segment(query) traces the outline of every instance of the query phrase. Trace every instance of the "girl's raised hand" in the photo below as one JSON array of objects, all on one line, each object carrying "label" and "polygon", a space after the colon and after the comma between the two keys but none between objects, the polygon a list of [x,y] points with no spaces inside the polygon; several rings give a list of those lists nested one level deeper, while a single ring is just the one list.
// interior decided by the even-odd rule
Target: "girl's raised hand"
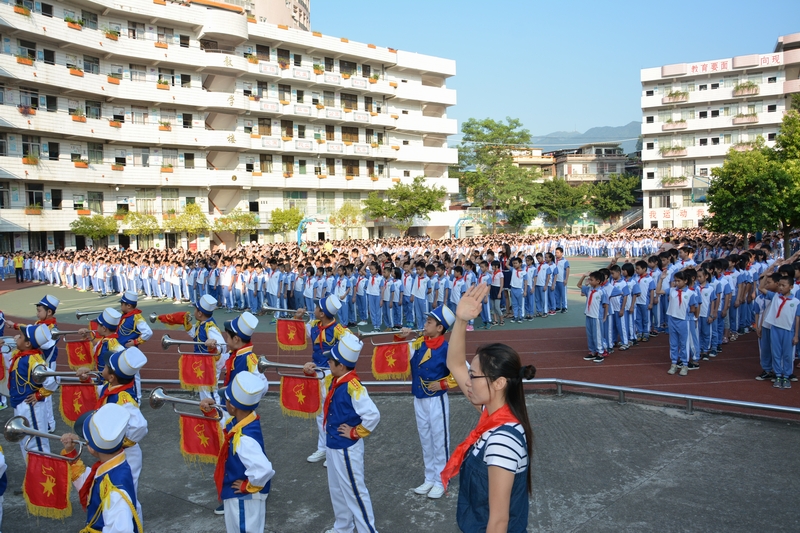
[{"label": "girl's raised hand", "polygon": [[457,318],[466,321],[472,320],[478,317],[481,311],[483,301],[490,291],[490,286],[485,284],[479,284],[471,287],[466,291],[459,301],[456,311]]}]

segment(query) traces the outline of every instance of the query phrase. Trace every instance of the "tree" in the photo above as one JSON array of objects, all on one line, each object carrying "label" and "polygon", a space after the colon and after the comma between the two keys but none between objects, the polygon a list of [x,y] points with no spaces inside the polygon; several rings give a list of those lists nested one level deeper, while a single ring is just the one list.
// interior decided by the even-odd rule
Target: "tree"
[{"label": "tree", "polygon": [[297,207],[292,207],[288,209],[275,209],[272,211],[270,221],[273,233],[283,234],[297,229],[304,217],[304,213]]},{"label": "tree", "polygon": [[90,217],[86,216],[81,216],[70,223],[72,233],[90,238],[94,241],[100,240],[118,232],[118,221],[112,216],[107,217],[99,214],[97,214]]},{"label": "tree", "polygon": [[[526,169],[511,165],[498,174],[499,181],[497,182],[496,205],[504,214],[510,228],[519,231],[523,231],[539,213],[542,200],[542,194],[541,171],[537,169]],[[508,164],[504,161],[503,166]]]},{"label": "tree", "polygon": [[590,209],[593,214],[604,220],[623,213],[632,207],[636,202],[636,191],[641,188],[641,178],[634,175],[622,175],[612,174],[608,182],[602,181],[595,183],[590,192]]},{"label": "tree", "polygon": [[127,235],[142,236],[153,235],[161,231],[158,221],[154,215],[145,214],[136,212],[129,212],[125,217],[123,221],[124,225],[129,226],[122,231]]},{"label": "tree", "polygon": [[173,219],[167,220],[164,224],[164,229],[168,231],[180,234],[186,231],[189,241],[195,240],[192,238],[201,233],[205,233],[209,231],[211,227],[206,216],[199,205],[192,203],[186,205],[183,213]]},{"label": "tree", "polygon": [[363,212],[366,218],[375,219],[385,217],[393,220],[400,233],[404,236],[413,224],[414,217],[430,221],[429,212],[445,211],[443,201],[447,191],[442,187],[427,187],[424,183],[424,178],[419,176],[414,178],[412,184],[395,183],[393,187],[386,191],[385,198],[381,198],[377,192],[372,192],[368,195]]},{"label": "tree", "polygon": [[711,217],[707,219],[707,227],[714,231],[739,233],[781,229],[784,239],[784,251],[787,258],[791,255],[790,234],[793,229],[800,227],[800,162],[796,159],[800,153],[800,112],[791,109],[784,116],[781,129],[776,138],[776,148],[767,147],[760,136],[749,151],[737,151],[734,147],[730,150],[722,167],[712,169],[713,177],[707,195]]},{"label": "tree", "polygon": [[218,232],[230,232],[234,234],[235,243],[240,243],[242,234],[249,234],[257,231],[260,226],[260,222],[258,216],[250,211],[246,212],[239,209],[235,209],[226,215],[222,216],[215,221],[213,227],[213,231]]},{"label": "tree", "polygon": [[513,150],[526,147],[532,141],[529,131],[523,128],[520,120],[507,117],[505,122],[488,119],[479,120],[471,118],[462,124],[463,139],[459,151],[460,182],[473,202],[481,207],[487,207],[494,212],[492,219],[497,220],[497,211],[510,202],[514,195],[504,194],[510,188],[517,190],[529,186],[532,180],[531,175],[518,171],[513,162]]},{"label": "tree", "polygon": [[335,212],[329,218],[329,222],[333,227],[341,229],[345,232],[345,237],[349,239],[349,230],[363,225],[363,217],[362,210],[358,203],[353,201],[347,201]]},{"label": "tree", "polygon": [[570,186],[563,178],[555,177],[553,179],[542,184],[542,201],[539,209],[546,221],[561,227],[573,222],[580,217],[582,213],[588,209],[587,201],[590,188],[588,184],[582,184],[578,186]]}]

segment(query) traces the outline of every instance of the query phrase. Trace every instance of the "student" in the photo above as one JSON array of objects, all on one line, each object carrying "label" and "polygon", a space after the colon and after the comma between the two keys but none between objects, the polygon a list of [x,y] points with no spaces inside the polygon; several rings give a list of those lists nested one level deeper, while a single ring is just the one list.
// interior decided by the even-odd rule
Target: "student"
[{"label": "student", "polygon": [[454,451],[441,475],[444,488],[455,475],[461,476],[456,516],[460,529],[465,532],[505,531],[509,533],[524,533],[527,528],[531,488],[530,461],[533,450],[533,436],[525,402],[523,379],[533,379],[536,369],[531,365],[523,366],[517,353],[505,344],[491,344],[480,348],[469,366],[466,361],[466,323],[479,315],[482,304],[490,289],[485,285],[478,285],[469,289],[459,303],[448,349],[447,366],[464,394],[481,413],[477,426]]},{"label": "student", "polygon": [[490,300],[492,319],[492,325],[497,325],[504,326],[504,316],[501,309],[501,294],[503,287],[504,278],[499,261],[495,260],[491,262],[492,271],[491,276]]},{"label": "student", "polygon": [[98,459],[98,463],[91,468],[85,466],[80,457],[71,465],[70,471],[73,484],[78,491],[81,504],[87,511],[87,523],[83,531],[111,531],[143,533],[139,510],[137,506],[137,495],[130,466],[126,460],[127,456],[123,446],[130,417],[129,411],[120,405],[109,403],[78,418],[75,425],[75,433],[64,434],[60,439],[64,448],[62,455],[71,458],[78,457],[74,446],[79,439],[85,440],[90,454]]},{"label": "student", "polygon": [[[248,372],[241,372],[236,375],[227,386],[224,393],[226,409],[230,417],[220,421],[223,428],[224,440],[218,456],[214,476],[218,497],[223,503],[226,531],[230,533],[259,533],[265,531],[266,503],[270,490],[271,482],[275,472],[265,452],[263,435],[259,415],[255,412],[266,390],[263,380],[258,375]],[[213,398],[206,398],[200,402],[201,411],[207,416],[214,416]]]},{"label": "student", "polygon": [[[447,367],[447,357],[448,343],[443,337],[455,320],[455,316],[449,308],[440,306],[429,313],[420,336],[410,343],[411,361],[411,378],[416,422],[422,448],[425,471],[425,482],[414,489],[415,493],[433,499],[440,498],[445,494],[441,479],[441,473],[449,457],[450,443],[449,420],[449,399],[447,391],[457,385]],[[405,328],[394,339],[399,340],[407,338],[411,333],[411,329]]]},{"label": "student", "polygon": [[715,287],[710,284],[710,280],[712,276],[705,266],[701,266],[697,271],[697,279],[698,283],[696,289],[700,302],[698,309],[699,348],[701,360],[709,360],[711,348],[711,333],[717,313],[717,307],[718,301]]},{"label": "student", "polygon": [[602,324],[607,318],[608,312],[608,295],[600,287],[605,280],[604,274],[599,271],[583,274],[576,285],[587,300],[585,311],[585,323],[589,353],[584,360],[602,363],[609,354],[603,349]]},{"label": "student", "polygon": [[625,313],[627,309],[630,293],[628,286],[622,278],[622,270],[619,265],[615,264],[609,267],[611,278],[608,283],[611,287],[609,302],[609,345],[612,349],[616,339],[618,339],[620,351],[629,349],[627,330],[625,326]]},{"label": "student", "polygon": [[[141,312],[138,308],[138,293],[131,291],[126,291],[120,299],[120,309],[122,314],[117,331],[117,339],[120,345],[126,348],[134,347],[135,346],[139,347],[152,337],[153,333],[146,320],[142,317]],[[137,396],[141,398],[141,384],[138,372],[135,378]]]},{"label": "student", "polygon": [[412,269],[412,262],[410,260],[403,262],[402,288],[403,286],[403,303],[404,319],[403,324],[407,327],[411,328],[415,327],[414,314],[414,310],[410,300],[413,290],[413,286],[416,276],[416,271]]},{"label": "student", "polygon": [[96,323],[96,329],[84,328],[79,329],[78,332],[83,338],[94,342],[92,352],[92,364],[91,370],[102,373],[112,353],[124,350],[125,348],[119,344],[116,332],[121,317],[121,313],[115,309],[108,307],[93,321]]},{"label": "student", "polygon": [[759,286],[759,294],[754,303],[756,313],[755,324],[757,336],[759,340],[759,346],[760,364],[763,372],[754,379],[761,381],[772,380],[777,383],[777,378],[773,368],[773,360],[771,348],[771,324],[767,323],[764,319],[771,305],[774,301],[773,295],[777,291],[778,283],[783,276],[779,272],[762,275]]},{"label": "student", "polygon": [[555,256],[556,276],[556,311],[560,311],[562,313],[566,313],[568,309],[566,287],[568,283],[570,268],[569,261],[564,258],[564,249],[560,246],[556,248]]},{"label": "student", "polygon": [[[543,259],[543,255],[540,253],[536,255],[538,263],[535,269],[535,294],[536,316],[544,318],[549,315],[547,292],[547,287],[549,287],[551,280],[551,270],[549,265]],[[533,314],[533,308],[528,312]]]},{"label": "student", "polygon": [[635,262],[636,282],[639,286],[640,292],[637,297],[636,302],[636,310],[635,319],[637,334],[637,340],[641,342],[649,342],[650,330],[649,311],[653,308],[655,297],[655,285],[648,271],[648,264],[643,260]]},{"label": "student", "polygon": [[783,276],[777,283],[777,293],[773,296],[773,300],[763,320],[771,325],[770,337],[773,360],[773,368],[776,376],[776,380],[773,386],[780,389],[790,389],[793,372],[795,345],[798,345],[798,335],[800,331],[800,300],[791,296],[792,280]]},{"label": "student", "polygon": [[382,321],[384,326],[388,329],[394,329],[393,316],[393,299],[395,288],[394,281],[392,276],[393,268],[390,263],[383,267],[383,287],[381,291],[382,309]]},{"label": "student", "polygon": [[424,261],[420,260],[415,264],[416,276],[413,282],[411,295],[409,299],[411,304],[414,308],[415,329],[421,330],[428,313],[428,294],[431,290],[430,281],[426,274]]},{"label": "student", "polygon": [[[403,315],[402,302],[402,292],[403,288],[402,283],[402,271],[399,267],[395,267],[393,270],[392,315],[392,319],[393,329],[398,330],[402,329],[402,319]],[[431,291],[428,296],[428,308],[431,308],[430,298],[433,296]],[[428,268],[433,271],[432,265],[428,265]],[[347,324],[346,320],[344,323]]]},{"label": "student", "polygon": [[[485,300],[481,314],[481,319],[483,323],[483,328],[488,330],[492,327],[491,312],[491,304],[490,297],[488,294]],[[487,261],[480,261],[480,273],[478,283],[487,285],[491,287],[492,280],[492,276],[489,270],[489,265]]]},{"label": "student", "polygon": [[685,272],[679,271],[673,275],[673,287],[663,290],[659,289],[659,294],[664,293],[668,298],[668,305],[667,314],[668,318],[671,365],[667,373],[672,375],[678,372],[682,376],[688,375],[689,356],[688,352],[690,323],[689,314],[695,312],[696,301],[694,292],[687,289],[687,276]]},{"label": "student", "polygon": [[511,279],[510,283],[512,304],[513,308],[513,316],[511,319],[511,323],[519,322],[521,323],[523,319],[523,295],[527,290],[528,286],[528,282],[524,272],[523,272],[520,259],[516,257],[511,259]]},{"label": "student", "polygon": [[[523,293],[523,305],[524,309],[523,316],[526,321],[533,321],[534,315],[541,316],[536,311],[536,301],[535,288],[537,273],[537,267],[534,263],[534,257],[528,254],[525,258],[525,264],[521,267],[524,273],[526,284]],[[541,258],[541,253],[538,257]]]},{"label": "student", "polygon": [[383,303],[381,297],[384,285],[384,279],[381,273],[380,266],[374,261],[369,265],[370,275],[365,290],[368,302],[369,316],[373,326],[373,331],[381,331],[382,319],[381,315]]}]

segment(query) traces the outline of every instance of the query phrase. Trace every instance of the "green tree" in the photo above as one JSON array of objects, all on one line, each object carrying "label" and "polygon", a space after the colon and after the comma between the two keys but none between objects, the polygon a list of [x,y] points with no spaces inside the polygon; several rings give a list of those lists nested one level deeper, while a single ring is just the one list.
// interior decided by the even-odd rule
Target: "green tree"
[{"label": "green tree", "polygon": [[539,211],[543,214],[546,221],[561,227],[571,223],[580,217],[582,213],[588,210],[588,197],[591,187],[587,184],[582,184],[578,186],[570,186],[563,178],[556,177],[542,184],[542,200]]},{"label": "green tree", "polygon": [[400,233],[404,236],[413,224],[414,217],[430,221],[429,213],[445,210],[443,202],[447,191],[442,187],[426,187],[423,177],[417,176],[411,184],[395,183],[393,187],[387,190],[383,199],[377,192],[372,192],[368,195],[363,212],[366,218],[375,219],[385,217],[393,220]]},{"label": "green tree", "polygon": [[94,241],[98,241],[118,232],[118,221],[112,216],[105,216],[97,214],[92,216],[81,216],[70,223],[72,233],[90,238]]},{"label": "green tree", "polygon": [[124,217],[123,224],[128,227],[122,230],[127,235],[141,236],[154,235],[160,231],[159,223],[155,216],[136,212],[130,212]]},{"label": "green tree", "polygon": [[497,207],[502,210],[510,228],[517,231],[523,231],[540,212],[540,205],[543,200],[543,184],[539,182],[542,177],[540,169],[526,169],[511,165],[498,174],[499,179],[496,200]]},{"label": "green tree", "polygon": [[350,229],[359,227],[363,225],[363,215],[362,210],[358,202],[352,201],[346,201],[340,208],[329,217],[329,222],[332,226],[343,230],[346,238],[351,237],[349,233]]},{"label": "green tree", "polygon": [[211,226],[201,208],[198,204],[190,203],[185,206],[184,212],[172,219],[165,221],[164,225],[164,229],[171,232],[179,234],[185,232],[191,242],[195,236],[201,233],[205,233],[209,231]]},{"label": "green tree", "polygon": [[481,207],[488,207],[493,213],[492,220],[498,220],[497,211],[510,203],[515,196],[507,193],[508,189],[518,190],[531,184],[532,179],[529,174],[519,171],[513,163],[513,152],[528,145],[531,140],[530,132],[522,127],[522,123],[517,119],[507,117],[505,122],[487,118],[481,120],[470,118],[462,124],[462,143],[459,150],[460,183],[473,203]]},{"label": "green tree", "polygon": [[257,231],[260,225],[259,218],[255,213],[243,211],[239,209],[235,209],[229,213],[218,218],[213,225],[213,231],[218,232],[230,232],[234,234],[235,243],[239,245],[243,234],[249,234]]},{"label": "green tree", "polygon": [[297,229],[304,217],[304,213],[297,207],[292,207],[288,209],[277,208],[272,211],[270,219],[271,227],[274,233],[284,234]]},{"label": "green tree", "polygon": [[595,183],[590,192],[590,209],[593,214],[604,220],[623,213],[632,207],[636,202],[636,191],[641,188],[641,178],[634,175],[621,175],[613,174],[608,181],[602,181]]}]

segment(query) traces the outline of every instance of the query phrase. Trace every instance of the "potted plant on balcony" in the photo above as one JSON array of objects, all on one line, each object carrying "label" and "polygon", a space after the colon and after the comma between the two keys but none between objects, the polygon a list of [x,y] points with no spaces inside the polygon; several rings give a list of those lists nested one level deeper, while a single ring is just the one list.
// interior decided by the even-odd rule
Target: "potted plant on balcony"
[{"label": "potted plant on balcony", "polygon": [[379,177],[375,174],[370,174],[370,179],[375,182],[379,180]]},{"label": "potted plant on balcony", "polygon": [[258,64],[259,60],[257,56],[253,54],[244,54],[250,64]]},{"label": "potted plant on balcony", "polygon": [[170,85],[169,81],[159,77],[157,81],[157,89],[164,90],[169,90],[170,86]]},{"label": "potted plant on balcony", "polygon": [[287,142],[289,142],[293,140],[293,137],[291,136],[284,136],[286,135],[282,136],[282,141]]},{"label": "potted plant on balcony", "polygon": [[64,20],[67,24],[69,28],[81,31],[83,27],[84,23],[83,19],[79,19],[69,16],[64,16]]},{"label": "potted plant on balcony", "polygon": [[249,14],[247,14],[247,22],[250,23],[256,23],[257,21],[255,15]]},{"label": "potted plant on balcony", "polygon": [[113,163],[111,166],[112,171],[124,171],[125,167],[125,165],[116,163]]},{"label": "potted plant on balcony", "polygon": [[23,164],[28,165],[38,165],[39,161],[39,159],[38,155],[32,154],[27,154],[29,155],[24,155],[22,159]]},{"label": "potted plant on balcony", "polygon": [[125,217],[128,213],[129,212],[121,209],[118,209],[113,216],[114,216],[114,219],[119,220],[124,220]]},{"label": "potted plant on balcony", "polygon": [[18,110],[22,115],[26,116],[35,115],[36,113],[36,109],[27,104],[21,104],[18,106]]},{"label": "potted plant on balcony", "polygon": [[112,127],[117,128],[121,128],[121,126],[122,122],[119,120],[110,119],[109,122],[109,126]]},{"label": "potted plant on balcony", "polygon": [[176,218],[176,210],[174,209],[169,209],[167,212],[162,214],[162,217],[164,220],[168,220]]},{"label": "potted plant on balcony", "polygon": [[161,165],[161,173],[173,173],[173,165],[168,163],[165,163]]},{"label": "potted plant on balcony", "polygon": [[293,176],[293,172],[291,171],[284,171],[283,175],[285,179],[286,178],[290,178]]},{"label": "potted plant on balcony", "polygon": [[86,121],[86,117],[84,112],[84,108],[79,107],[75,109],[74,109],[72,113],[71,112],[72,121],[77,122],[81,122],[85,123]]},{"label": "potted plant on balcony", "polygon": [[89,163],[87,159],[77,159],[73,161],[75,169],[76,168],[80,168],[84,169],[88,168]]},{"label": "potted plant on balcony", "polygon": [[27,65],[28,66],[32,66],[34,60],[26,54],[16,54],[16,62],[19,64]]},{"label": "potted plant on balcony", "polygon": [[37,204],[31,204],[25,207],[25,214],[28,215],[41,215],[42,211],[42,209],[41,204],[35,203]]},{"label": "potted plant on balcony", "polygon": [[679,186],[684,184],[688,179],[684,176],[678,176],[674,177],[670,176],[666,176],[661,178],[661,186],[666,187]]},{"label": "potted plant on balcony", "polygon": [[122,78],[122,74],[120,73],[115,73],[109,72],[107,75],[107,82],[110,84],[119,85]]},{"label": "potted plant on balcony", "polygon": [[376,74],[372,74],[369,78],[369,83],[374,84],[376,84],[379,80],[380,77],[379,74],[375,73]]},{"label": "potted plant on balcony", "polygon": [[79,77],[83,77],[84,73],[82,68],[77,66],[78,65],[68,65],[68,67],[70,75],[76,76]]},{"label": "potted plant on balcony", "polygon": [[313,70],[316,75],[320,75],[324,74],[324,69],[323,65],[319,64],[313,64]]},{"label": "potted plant on balcony", "polygon": [[290,64],[290,60],[287,58],[283,57],[279,57],[278,59],[278,63],[281,69],[284,70],[288,69]]},{"label": "potted plant on balcony", "polygon": [[659,152],[662,156],[679,155],[683,155],[685,152],[685,147],[677,145],[671,146],[662,146],[659,148]]},{"label": "potted plant on balcony", "polygon": [[107,28],[103,28],[103,31],[106,38],[113,41],[118,41],[119,35],[120,37],[120,32],[119,30],[106,27]]},{"label": "potted plant on balcony", "polygon": [[167,41],[157,40],[154,44],[156,48],[165,49],[169,48],[168,47],[168,43]]},{"label": "potted plant on balcony", "polygon": [[748,80],[744,82],[739,83],[734,86],[733,93],[734,96],[740,96],[755,95],[759,94],[759,87],[757,83]]},{"label": "potted plant on balcony", "polygon": [[23,5],[15,5],[14,8],[14,12],[21,15],[26,16],[30,16],[30,9],[26,7]]},{"label": "potted plant on balcony", "polygon": [[159,131],[171,131],[171,123],[168,121],[159,121]]},{"label": "potted plant on balcony", "polygon": [[77,209],[77,215],[82,216],[87,216],[91,215],[91,210],[87,209]]},{"label": "potted plant on balcony", "polygon": [[341,72],[341,75],[343,79],[350,79],[352,75],[352,72]]}]

